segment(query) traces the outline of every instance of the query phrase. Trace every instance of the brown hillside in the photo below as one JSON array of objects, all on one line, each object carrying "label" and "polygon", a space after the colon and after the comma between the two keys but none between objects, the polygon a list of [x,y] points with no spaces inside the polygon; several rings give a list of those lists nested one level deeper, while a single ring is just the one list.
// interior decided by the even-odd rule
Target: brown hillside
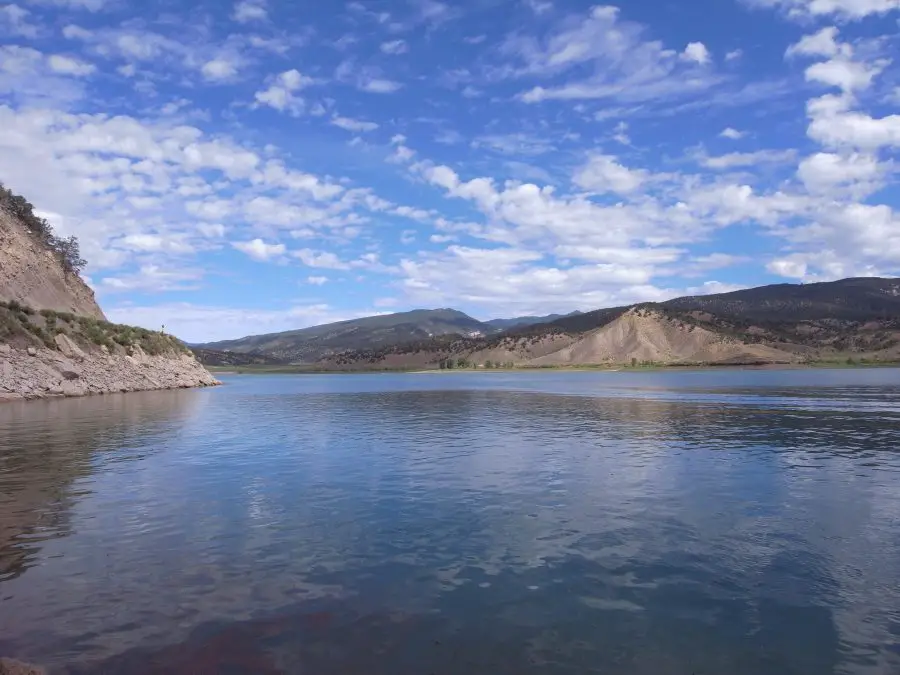
[{"label": "brown hillside", "polygon": [[634,308],[610,323],[588,334],[573,344],[551,354],[533,359],[527,364],[536,366],[589,364],[628,363],[635,359],[639,361],[671,364],[682,363],[723,363],[792,362],[797,360],[797,356],[764,345],[748,344],[670,317],[651,309]]},{"label": "brown hillside", "polygon": [[21,221],[0,207],[0,301],[14,301],[38,310],[50,310],[75,314],[105,320],[103,313],[96,301],[93,292],[76,273],[67,271],[54,253],[46,248],[38,238],[32,235]]}]

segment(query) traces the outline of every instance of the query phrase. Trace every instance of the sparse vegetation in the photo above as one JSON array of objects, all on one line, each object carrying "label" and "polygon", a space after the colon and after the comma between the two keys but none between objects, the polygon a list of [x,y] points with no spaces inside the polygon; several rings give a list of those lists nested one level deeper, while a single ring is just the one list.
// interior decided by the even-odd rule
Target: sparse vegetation
[{"label": "sparse vegetation", "polygon": [[146,354],[157,355],[173,352],[178,353],[191,353],[184,343],[170,335],[137,327],[117,324],[88,317],[50,310],[42,310],[38,312],[15,301],[0,302],[0,341],[21,346],[45,346],[51,349],[57,349],[55,339],[56,335],[64,334],[84,348],[90,349],[104,347],[111,352],[124,351],[139,346]]},{"label": "sparse vegetation", "polygon": [[19,220],[34,238],[57,257],[65,270],[71,274],[78,275],[87,263],[80,253],[80,246],[77,238],[73,236],[66,238],[58,237],[47,220],[36,215],[32,204],[23,197],[15,194],[0,183],[0,208]]}]

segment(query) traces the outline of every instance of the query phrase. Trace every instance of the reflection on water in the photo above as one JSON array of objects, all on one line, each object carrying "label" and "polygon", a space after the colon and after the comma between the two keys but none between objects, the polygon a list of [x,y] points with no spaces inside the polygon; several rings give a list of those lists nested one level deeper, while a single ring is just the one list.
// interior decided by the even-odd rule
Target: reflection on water
[{"label": "reflection on water", "polygon": [[43,663],[59,672],[578,673],[895,673],[900,671],[900,383],[897,370],[780,372],[493,374],[435,376],[233,377],[220,389],[24,404],[0,409],[0,651]]}]

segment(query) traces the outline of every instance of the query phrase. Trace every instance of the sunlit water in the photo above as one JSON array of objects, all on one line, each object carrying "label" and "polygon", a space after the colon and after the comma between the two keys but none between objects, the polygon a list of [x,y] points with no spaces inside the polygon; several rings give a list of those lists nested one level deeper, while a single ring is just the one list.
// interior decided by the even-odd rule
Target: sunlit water
[{"label": "sunlit water", "polygon": [[0,653],[44,664],[54,673],[293,673],[393,674],[598,673],[617,675],[900,673],[900,370],[868,370],[396,375],[336,376],[227,376],[221,388],[0,406]]}]

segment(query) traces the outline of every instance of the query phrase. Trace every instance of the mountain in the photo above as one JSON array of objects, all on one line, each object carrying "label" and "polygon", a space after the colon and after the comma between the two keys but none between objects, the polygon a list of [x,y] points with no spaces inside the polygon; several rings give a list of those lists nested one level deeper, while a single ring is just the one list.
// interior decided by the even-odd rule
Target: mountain
[{"label": "mountain", "polygon": [[430,339],[436,336],[453,335],[474,338],[492,332],[490,327],[461,312],[451,309],[421,310],[381,315],[339,322],[285,332],[252,336],[237,339],[196,345],[201,349],[230,352],[255,353],[286,363],[313,363],[332,354],[349,350],[385,348],[400,344]]},{"label": "mountain", "polygon": [[878,360],[900,360],[900,279],[857,278],[816,284],[779,284],[716,295],[683,297],[664,302],[609,308],[568,316],[545,323],[518,326],[500,333],[473,338],[437,337],[410,343],[345,351],[326,358],[321,365],[328,368],[387,367],[433,367],[450,359],[472,363],[515,364],[532,366],[630,363],[634,361],[677,364],[698,363],[780,363],[806,360],[860,357]]},{"label": "mountain", "polygon": [[494,319],[483,322],[488,326],[497,331],[504,331],[515,328],[539,324],[549,323],[559,319],[579,315],[581,311],[575,311],[568,314],[552,314],[544,316],[525,316],[508,319]]}]

